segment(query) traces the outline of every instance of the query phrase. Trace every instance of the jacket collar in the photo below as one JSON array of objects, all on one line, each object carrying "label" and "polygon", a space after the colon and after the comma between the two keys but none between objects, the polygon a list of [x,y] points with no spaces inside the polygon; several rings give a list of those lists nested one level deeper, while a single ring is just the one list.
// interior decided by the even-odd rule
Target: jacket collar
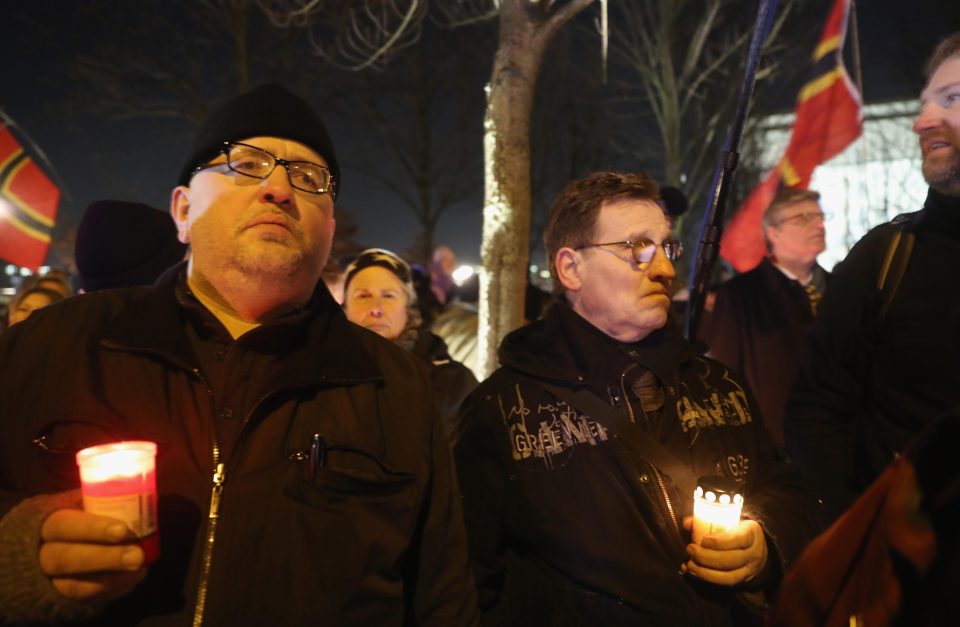
[{"label": "jacket collar", "polygon": [[927,227],[933,229],[953,239],[960,237],[960,198],[945,195],[929,187],[927,197],[924,204],[925,213],[923,217]]},{"label": "jacket collar", "polygon": [[[764,257],[757,266],[762,274],[769,288],[791,284],[795,284],[801,288],[806,290],[806,286],[803,285],[785,269],[773,263],[770,257]],[[828,274],[818,263],[815,263],[812,271],[811,284],[822,290]]]},{"label": "jacket collar", "polygon": [[[323,283],[318,283],[310,301],[304,308],[250,331],[236,340],[250,350],[274,354],[283,359],[281,388],[320,383],[344,383],[381,380],[379,369]],[[101,340],[103,345],[124,350],[158,354],[186,369],[193,370],[199,367],[185,329],[187,324],[194,324],[200,333],[208,333],[222,325],[190,293],[186,283],[186,261],[166,271],[147,291],[144,298],[134,300],[118,314]]]},{"label": "jacket collar", "polygon": [[616,380],[628,365],[637,364],[653,372],[664,385],[676,385],[682,364],[693,357],[693,351],[680,334],[673,320],[669,320],[665,327],[634,343],[622,343],[611,338],[576,313],[564,302],[557,302],[547,313],[543,319],[513,332],[504,339],[499,352],[501,364],[535,377],[569,385],[584,384],[603,394],[606,386]]}]

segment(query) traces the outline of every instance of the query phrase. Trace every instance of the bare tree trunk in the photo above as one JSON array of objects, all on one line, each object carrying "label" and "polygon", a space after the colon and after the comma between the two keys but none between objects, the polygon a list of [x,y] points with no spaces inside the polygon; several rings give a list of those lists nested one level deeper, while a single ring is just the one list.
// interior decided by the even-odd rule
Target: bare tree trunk
[{"label": "bare tree trunk", "polygon": [[497,348],[505,335],[522,324],[524,296],[527,278],[530,221],[531,215],[529,126],[536,81],[546,47],[555,32],[575,14],[590,4],[593,0],[571,0],[551,14],[546,1],[537,3],[526,0],[503,0],[500,5],[500,35],[491,78],[487,88],[487,107],[484,124],[485,195],[481,251],[483,266],[481,275],[478,338],[479,368],[484,378],[497,367]]}]

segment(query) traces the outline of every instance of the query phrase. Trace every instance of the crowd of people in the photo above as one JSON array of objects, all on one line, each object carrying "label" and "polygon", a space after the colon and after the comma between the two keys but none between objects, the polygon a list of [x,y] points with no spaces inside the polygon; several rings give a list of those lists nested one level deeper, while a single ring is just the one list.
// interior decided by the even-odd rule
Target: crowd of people
[{"label": "crowd of people", "polygon": [[[940,43],[931,57],[916,124],[929,194],[923,209],[871,230],[831,274],[816,263],[824,247],[824,216],[815,190],[784,189],[767,208],[761,224],[769,255],[756,267],[721,286],[705,326],[706,353],[683,337],[671,309],[674,263],[684,250],[672,232],[678,197],[642,172],[597,172],[568,183],[552,203],[544,237],[555,293],[546,308],[528,294],[527,324],[507,335],[499,349],[499,368],[480,383],[441,337],[452,321],[476,334],[476,314],[451,302],[450,251],[441,249],[427,268],[412,266],[395,252],[371,247],[348,261],[329,289],[325,281],[343,178],[334,143],[316,109],[280,85],[262,85],[227,101],[200,125],[172,191],[168,214],[137,202],[101,201],[89,206],[77,238],[81,295],[58,272],[28,281],[10,304],[9,328],[0,335],[5,391],[0,397],[0,625],[81,623],[87,625],[677,625],[949,624],[956,563],[960,476],[950,465],[960,386],[960,302],[947,277],[960,247],[960,38],[960,32]],[[159,556],[148,553],[134,530],[112,517],[86,511],[74,456],[88,446],[126,440],[156,442]],[[723,485],[743,504],[739,519],[694,537],[694,488]]]}]

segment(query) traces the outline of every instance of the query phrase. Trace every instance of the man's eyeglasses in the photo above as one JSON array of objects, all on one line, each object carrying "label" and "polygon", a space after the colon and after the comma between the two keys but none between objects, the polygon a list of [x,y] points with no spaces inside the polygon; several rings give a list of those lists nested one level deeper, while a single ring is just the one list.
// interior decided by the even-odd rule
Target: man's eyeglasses
[{"label": "man's eyeglasses", "polygon": [[285,167],[290,185],[299,190],[315,194],[332,193],[335,188],[335,183],[329,169],[319,164],[303,161],[289,161],[279,158],[264,150],[247,144],[231,142],[224,142],[220,149],[221,154],[225,155],[227,159],[226,163],[211,163],[197,166],[193,173],[197,173],[204,169],[225,165],[232,171],[245,176],[260,179],[267,179],[278,165]]},{"label": "man's eyeglasses", "polygon": [[[617,246],[630,249],[632,255],[634,259],[638,264],[651,262],[655,255],[658,246],[655,242],[645,239],[640,239],[636,241],[629,241],[589,244],[577,247],[576,250],[580,250],[585,248],[609,246]],[[659,245],[663,250],[667,258],[671,261],[677,260],[683,253],[683,245],[681,241],[674,239],[670,239],[664,241]]]},{"label": "man's eyeglasses", "polygon": [[804,226],[815,221],[825,221],[830,217],[826,214],[819,211],[812,212],[804,212],[778,220],[774,225],[778,227],[788,222],[792,222],[799,226]]}]

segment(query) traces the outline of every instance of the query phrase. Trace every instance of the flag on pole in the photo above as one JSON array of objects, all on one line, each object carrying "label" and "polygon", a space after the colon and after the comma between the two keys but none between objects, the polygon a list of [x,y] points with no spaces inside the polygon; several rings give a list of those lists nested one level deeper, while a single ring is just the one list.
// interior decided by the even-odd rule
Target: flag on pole
[{"label": "flag on pole", "polygon": [[35,270],[44,263],[52,237],[60,194],[59,189],[40,169],[28,155],[6,127],[0,127],[0,257],[8,262]]},{"label": "flag on pole", "polygon": [[734,215],[721,240],[720,253],[739,273],[753,268],[762,260],[766,253],[761,223],[763,213],[781,187],[807,188],[815,168],[840,153],[862,133],[861,99],[843,65],[842,54],[851,0],[836,0],[813,55],[810,77],[798,94],[794,125],[787,149],[778,164],[752,192]]}]

